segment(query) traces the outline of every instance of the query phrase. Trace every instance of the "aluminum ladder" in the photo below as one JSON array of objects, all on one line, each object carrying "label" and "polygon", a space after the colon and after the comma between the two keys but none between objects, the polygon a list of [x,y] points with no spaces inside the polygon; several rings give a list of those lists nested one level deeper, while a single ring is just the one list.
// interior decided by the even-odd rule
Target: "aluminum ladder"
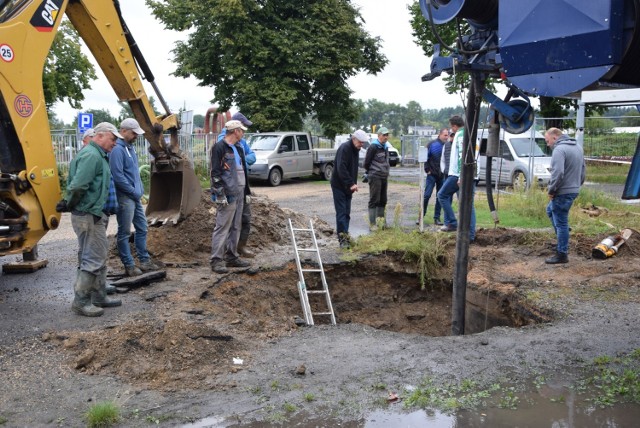
[{"label": "aluminum ladder", "polygon": [[[290,218],[288,220],[292,243],[294,248],[296,264],[299,276],[298,288],[300,299],[305,321],[308,326],[314,326],[314,321],[313,316],[330,316],[332,326],[336,324],[336,320],[322,263],[313,225],[313,221],[309,220],[309,229],[294,228]],[[309,301],[309,294],[324,294],[328,311],[324,312],[312,312]],[[322,285],[322,289],[307,289],[304,273],[313,274],[319,274],[321,279]],[[317,258],[317,268],[307,268],[302,266],[300,255],[302,253],[307,253],[315,254]],[[300,248],[297,242],[296,233],[303,235],[311,235],[313,246],[309,248]]]}]

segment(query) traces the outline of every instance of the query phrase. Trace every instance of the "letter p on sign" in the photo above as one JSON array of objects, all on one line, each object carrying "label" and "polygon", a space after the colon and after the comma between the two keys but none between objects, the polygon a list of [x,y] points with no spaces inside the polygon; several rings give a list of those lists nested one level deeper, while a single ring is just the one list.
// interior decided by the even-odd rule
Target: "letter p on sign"
[{"label": "letter p on sign", "polygon": [[93,114],[91,113],[79,113],[78,116],[78,128],[80,132],[84,132],[88,129],[93,127]]}]

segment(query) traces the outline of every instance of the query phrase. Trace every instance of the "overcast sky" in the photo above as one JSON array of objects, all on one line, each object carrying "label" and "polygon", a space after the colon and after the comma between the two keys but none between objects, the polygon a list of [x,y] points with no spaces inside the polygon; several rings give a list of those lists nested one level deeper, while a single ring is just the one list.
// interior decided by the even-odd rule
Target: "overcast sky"
[{"label": "overcast sky", "polygon": [[[359,5],[369,33],[373,36],[380,36],[383,41],[383,52],[390,61],[384,71],[376,76],[361,74],[347,81],[354,92],[353,97],[365,100],[374,98],[383,102],[405,105],[410,101],[417,101],[424,108],[438,108],[461,105],[460,95],[447,95],[440,79],[429,82],[421,82],[420,77],[429,71],[430,59],[426,57],[413,41],[407,7],[411,0],[354,0],[355,4]],[[162,24],[153,17],[143,0],[127,0],[120,3],[124,18],[156,78],[156,84],[172,111],[177,112],[182,106],[204,116],[214,94],[212,87],[199,87],[195,78],[185,79],[170,75],[175,69],[171,52],[176,40],[186,40],[186,35],[164,29]],[[85,91],[84,109],[107,109],[116,117],[120,110],[115,94],[100,69],[96,66],[99,79],[91,83],[93,89]],[[55,110],[59,118],[68,123],[79,113],[66,103],[57,103]],[[148,95],[157,99],[152,88],[145,82],[145,89]],[[91,59],[90,51],[84,50]]]}]

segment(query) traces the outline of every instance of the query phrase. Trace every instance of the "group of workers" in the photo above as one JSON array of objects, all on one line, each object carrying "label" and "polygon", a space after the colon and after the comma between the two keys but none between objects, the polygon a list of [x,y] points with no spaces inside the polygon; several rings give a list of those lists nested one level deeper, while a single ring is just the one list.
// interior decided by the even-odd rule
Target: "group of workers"
[{"label": "group of workers", "polygon": [[[557,237],[556,254],[544,261],[548,264],[568,263],[569,237],[569,211],[585,180],[586,168],[582,147],[574,140],[557,128],[549,128],[544,135],[548,147],[552,148],[551,177],[547,189],[549,200],[546,211]],[[465,123],[461,116],[455,115],[449,119],[449,128],[441,129],[437,138],[426,145],[427,156],[424,166],[426,178],[423,200],[423,217],[427,215],[427,206],[435,188],[436,194],[433,222],[443,232],[457,232],[458,224],[452,205],[454,195],[459,191],[464,156],[463,147]],[[336,166],[331,181],[331,185],[335,209],[338,240],[341,248],[349,248],[351,244],[349,228],[352,195],[358,191],[358,163],[360,150],[369,140],[369,135],[362,130],[357,130],[351,135],[351,139],[338,148],[335,161]],[[363,183],[369,183],[369,195],[368,212],[371,231],[385,226],[385,210],[387,202],[387,186],[390,168],[387,145],[389,132],[385,126],[378,129],[378,139],[371,142],[365,157]],[[476,220],[474,204],[472,202],[469,232],[469,241],[474,243],[476,235]],[[478,177],[476,173],[472,178],[472,201]]]},{"label": "group of workers", "polygon": [[[57,212],[71,212],[71,222],[78,239],[78,265],[74,287],[73,311],[83,316],[101,316],[104,308],[120,306],[122,301],[106,296],[115,292],[115,288],[106,284],[108,248],[106,231],[110,214],[115,214],[118,222],[117,248],[127,276],[136,276],[163,268],[162,262],[152,260],[147,249],[147,223],[141,200],[143,188],[134,141],[145,132],[134,118],[122,120],[119,129],[106,121],[85,132],[82,139],[83,147],[71,163],[64,197],[56,206]],[[210,153],[211,200],[217,204],[215,227],[213,231],[210,263],[212,271],[219,274],[228,272],[229,267],[249,268],[251,264],[246,259],[255,256],[246,248],[251,218],[248,168],[257,159],[243,136],[252,123],[239,111],[225,125]],[[544,261],[549,264],[567,263],[569,234],[568,213],[585,179],[586,166],[581,146],[557,128],[551,128],[544,133],[547,145],[552,148],[551,177],[548,187],[549,202],[546,210],[557,236],[556,255]],[[456,114],[449,119],[450,128],[441,129],[437,138],[426,145],[427,157],[424,168],[427,175],[424,196],[423,216],[427,214],[428,203],[435,188],[436,194],[433,222],[444,232],[457,232],[457,220],[452,207],[453,195],[459,191],[463,157],[464,119]],[[349,248],[351,244],[349,229],[352,196],[358,189],[359,150],[371,140],[365,131],[357,130],[337,150],[331,186],[336,216],[336,229],[340,247]],[[369,183],[368,219],[371,231],[386,226],[385,214],[390,167],[388,146],[389,130],[381,126],[365,155],[363,182]],[[475,211],[472,204],[469,241],[475,241]],[[134,229],[134,247],[139,264],[135,264],[129,242],[132,225]],[[472,177],[474,192],[477,177]]]}]

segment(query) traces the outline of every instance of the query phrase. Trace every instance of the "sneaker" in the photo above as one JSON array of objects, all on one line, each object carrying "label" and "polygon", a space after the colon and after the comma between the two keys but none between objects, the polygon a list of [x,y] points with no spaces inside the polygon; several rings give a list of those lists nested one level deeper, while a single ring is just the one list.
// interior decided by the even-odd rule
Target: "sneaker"
[{"label": "sneaker", "polygon": [[446,225],[438,229],[442,232],[455,232],[457,231],[457,227],[450,225]]},{"label": "sneaker", "polygon": [[219,274],[228,273],[228,268],[227,270],[226,264],[224,260],[217,260],[213,262],[212,261],[211,267],[212,271]]},{"label": "sneaker", "polygon": [[345,240],[346,241],[340,241],[340,243],[339,245],[341,249],[350,249],[350,242]]},{"label": "sneaker", "polygon": [[149,261],[143,262],[140,263],[139,268],[142,272],[149,272],[158,270],[158,269],[154,263],[150,260]]},{"label": "sneaker", "polygon": [[142,275],[143,272],[137,267],[135,265],[131,265],[129,266],[125,266],[125,272],[126,276],[132,277]]},{"label": "sneaker", "polygon": [[443,223],[439,220],[441,219],[434,219],[434,225],[439,226],[443,226]]},{"label": "sneaker", "polygon": [[228,261],[226,261],[226,266],[231,267],[249,267],[251,264],[249,262],[245,261],[238,257],[238,258],[233,259]]}]

